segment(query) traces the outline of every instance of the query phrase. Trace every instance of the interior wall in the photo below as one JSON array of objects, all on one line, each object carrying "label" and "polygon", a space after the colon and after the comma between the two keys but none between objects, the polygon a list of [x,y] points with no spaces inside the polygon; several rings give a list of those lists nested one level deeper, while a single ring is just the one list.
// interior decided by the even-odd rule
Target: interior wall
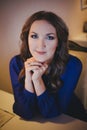
[{"label": "interior wall", "polygon": [[10,80],[9,71],[9,62],[11,58],[15,55],[19,53],[20,49],[20,38],[21,29],[26,19],[33,13],[37,11],[42,10],[52,11],[58,15],[63,18],[69,28],[70,35],[69,38],[71,38],[82,33],[83,22],[86,21],[87,21],[87,17],[86,15],[87,13],[87,9],[83,10],[81,10],[80,0],[13,0],[15,1],[9,0],[0,0],[0,61],[1,59],[0,66],[0,89],[2,89],[9,92],[12,92],[11,84]]}]

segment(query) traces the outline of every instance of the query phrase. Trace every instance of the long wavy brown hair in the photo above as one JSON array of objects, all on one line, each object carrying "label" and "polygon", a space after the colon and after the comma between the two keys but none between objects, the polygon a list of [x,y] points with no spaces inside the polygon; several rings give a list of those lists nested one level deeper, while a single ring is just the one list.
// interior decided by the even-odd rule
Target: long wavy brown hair
[{"label": "long wavy brown hair", "polygon": [[[31,57],[32,56],[29,50],[28,41],[28,37],[31,26],[32,25],[34,21],[39,20],[45,20],[49,22],[56,30],[58,41],[58,47],[57,47],[52,61],[48,68],[48,73],[50,81],[54,89],[56,90],[60,88],[62,84],[62,81],[60,77],[63,72],[65,67],[68,60],[69,55],[68,52],[68,29],[64,21],[58,16],[52,12],[42,11],[38,11],[40,12],[37,12],[30,16],[25,23],[22,29],[21,35],[20,36],[22,43],[21,47],[21,51],[20,54],[23,61],[24,63],[26,60],[26,59]],[[25,74],[25,69],[23,68],[20,73],[19,75],[19,79],[21,79]]]}]

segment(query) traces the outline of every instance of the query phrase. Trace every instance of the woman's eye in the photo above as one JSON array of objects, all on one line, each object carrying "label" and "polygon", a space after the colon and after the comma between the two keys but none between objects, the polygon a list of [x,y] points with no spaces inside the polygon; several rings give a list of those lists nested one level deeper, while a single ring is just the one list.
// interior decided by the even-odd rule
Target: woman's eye
[{"label": "woman's eye", "polygon": [[36,39],[39,37],[35,34],[30,36],[32,37],[30,38]]},{"label": "woman's eye", "polygon": [[54,40],[54,36],[47,36],[47,39],[50,40]]}]

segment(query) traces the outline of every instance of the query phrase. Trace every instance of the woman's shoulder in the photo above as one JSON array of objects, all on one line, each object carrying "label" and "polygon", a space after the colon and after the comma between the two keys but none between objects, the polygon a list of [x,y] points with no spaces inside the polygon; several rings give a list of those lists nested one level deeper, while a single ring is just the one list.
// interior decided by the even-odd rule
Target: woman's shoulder
[{"label": "woman's shoulder", "polygon": [[73,55],[70,54],[69,57],[69,62],[73,63],[82,64],[81,60],[77,57]]},{"label": "woman's shoulder", "polygon": [[82,62],[79,58],[75,56],[70,54],[69,56],[68,65],[74,68],[74,67],[80,69],[82,69]]},{"label": "woman's shoulder", "polygon": [[16,55],[12,57],[10,61],[10,65],[12,65],[16,66],[17,65],[22,66],[23,64],[23,63],[22,59],[20,55]]},{"label": "woman's shoulder", "polygon": [[69,57],[68,61],[64,70],[64,72],[61,76],[61,77],[67,79],[64,77],[68,77],[65,75],[69,74],[67,75],[72,76],[73,74],[74,77],[78,75],[79,76],[81,74],[82,70],[82,64],[81,60],[77,57],[70,54]]}]

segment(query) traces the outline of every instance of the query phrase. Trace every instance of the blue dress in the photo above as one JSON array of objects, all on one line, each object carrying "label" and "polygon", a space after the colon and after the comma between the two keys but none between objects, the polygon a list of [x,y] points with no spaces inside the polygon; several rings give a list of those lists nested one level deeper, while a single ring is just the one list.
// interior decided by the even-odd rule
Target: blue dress
[{"label": "blue dress", "polygon": [[[74,91],[75,89],[79,78],[82,70],[82,65],[81,61],[77,58],[71,55],[70,54],[69,59],[64,72],[61,76],[61,80],[62,79],[64,84],[63,85],[56,93],[50,93],[48,89],[40,95],[38,96],[37,97],[35,93],[28,92],[30,91],[25,90],[24,85],[24,79],[20,82],[18,81],[18,77],[20,72],[23,67],[23,63],[21,58],[20,55],[17,55],[13,57],[10,62],[10,74],[11,80],[14,96],[14,101],[15,99],[13,106],[13,112],[25,119],[29,120],[30,119],[35,116],[37,112],[43,116],[44,117],[48,118],[57,116],[61,114],[62,113],[67,113],[72,115],[73,111],[72,113],[70,113],[71,111],[70,109],[74,107],[75,104],[72,104],[73,99],[76,97],[74,93]],[[48,85],[52,85],[49,82],[49,78],[47,75],[43,75],[43,79],[47,87],[51,87]],[[75,107],[74,109],[76,109]],[[76,99],[75,100],[76,102]]]}]

